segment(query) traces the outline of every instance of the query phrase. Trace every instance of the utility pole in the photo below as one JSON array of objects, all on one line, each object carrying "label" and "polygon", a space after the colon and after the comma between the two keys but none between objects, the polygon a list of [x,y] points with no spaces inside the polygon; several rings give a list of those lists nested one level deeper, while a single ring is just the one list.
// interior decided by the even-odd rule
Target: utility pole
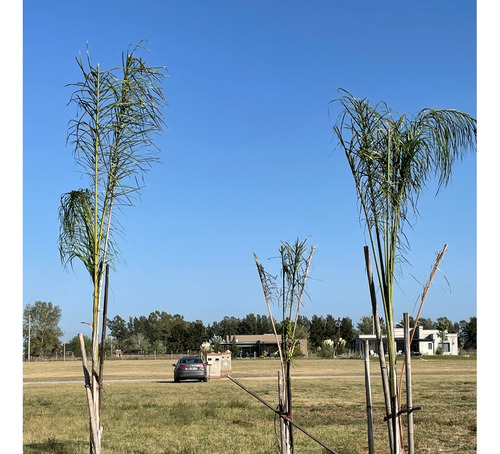
[{"label": "utility pole", "polygon": [[30,356],[31,348],[30,344],[31,332],[31,316],[29,312],[28,314],[28,348],[27,361],[30,362]]}]

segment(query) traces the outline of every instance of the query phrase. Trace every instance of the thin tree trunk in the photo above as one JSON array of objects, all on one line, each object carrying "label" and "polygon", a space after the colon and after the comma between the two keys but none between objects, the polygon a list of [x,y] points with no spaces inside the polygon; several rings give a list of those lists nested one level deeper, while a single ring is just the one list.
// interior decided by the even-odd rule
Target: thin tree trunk
[{"label": "thin tree trunk", "polygon": [[402,453],[401,447],[403,443],[401,439],[400,432],[402,429],[400,422],[400,418],[398,414],[399,407],[398,403],[399,403],[398,395],[397,390],[398,392],[397,381],[396,370],[397,369],[393,368],[393,372],[390,378],[394,387],[396,394],[391,396],[391,411],[389,420],[392,424],[394,437],[393,440],[394,452],[398,454]]},{"label": "thin tree trunk", "polygon": [[[287,422],[285,419],[280,417],[280,442],[281,440],[280,453],[283,454],[290,454],[289,443],[289,434]],[[280,372],[278,372],[278,386],[279,402],[280,414],[287,414],[286,403],[286,390],[285,379],[284,375]]]},{"label": "thin tree trunk", "polygon": [[365,376],[366,401],[367,417],[368,444],[369,454],[374,454],[373,424],[372,406],[371,387],[370,374],[369,345],[369,341],[365,339],[364,348]]},{"label": "thin tree trunk", "polygon": [[[385,359],[385,354],[377,306],[375,287],[374,283],[369,250],[368,246],[364,246],[364,251],[370,293],[375,331],[378,345],[378,352],[384,396],[385,406],[387,416],[391,415],[391,400],[388,371]],[[395,454],[394,449],[394,434],[393,427],[390,417],[387,421],[389,443],[391,451],[391,454]]]},{"label": "thin tree trunk", "polygon": [[[92,395],[92,410],[94,415],[96,428],[96,434],[98,445],[94,445],[94,451],[91,446],[90,454],[96,454],[100,451],[100,418],[99,409],[100,407],[98,375],[98,354],[99,356],[98,343],[99,315],[100,309],[97,308],[93,318],[92,331],[91,352],[90,388]],[[95,450],[99,448],[99,451]]]},{"label": "thin tree trunk", "polygon": [[[107,313],[108,299],[109,277],[109,264],[106,263],[104,296],[103,307],[102,331],[101,336],[101,344],[99,362],[99,373],[98,377],[99,389],[100,394],[102,389],[103,383],[103,370],[105,358],[105,347],[106,331]],[[99,412],[100,414],[101,398],[103,396],[100,396],[99,401]]]},{"label": "thin tree trunk", "polygon": [[[293,418],[292,403],[291,377],[291,361],[289,358],[286,363],[286,410],[289,418],[291,419]],[[289,449],[291,454],[295,453],[294,452],[293,430],[293,426],[288,419],[286,422],[289,439]]]},{"label": "thin tree trunk", "polygon": [[84,376],[86,392],[89,409],[90,431],[90,442],[91,440],[90,449],[92,454],[101,454],[100,445],[100,438],[99,438],[97,421],[94,403],[94,395],[92,391],[92,382],[88,368],[87,359],[83,335],[78,333],[82,355],[82,361]]},{"label": "thin tree trunk", "polygon": [[403,313],[404,321],[405,354],[406,376],[406,390],[407,406],[408,442],[408,454],[414,454],[414,436],[413,413],[412,387],[411,374],[411,356],[409,326],[409,313]]}]

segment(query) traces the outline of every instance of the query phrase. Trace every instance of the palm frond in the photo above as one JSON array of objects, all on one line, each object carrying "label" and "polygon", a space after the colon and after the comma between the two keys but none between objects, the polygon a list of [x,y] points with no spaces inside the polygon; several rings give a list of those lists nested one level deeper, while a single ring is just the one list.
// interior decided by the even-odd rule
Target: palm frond
[{"label": "palm frond", "polygon": [[68,264],[72,265],[75,258],[80,259],[91,275],[93,275],[93,263],[91,251],[94,242],[93,213],[92,196],[90,190],[80,189],[63,194],[59,210],[60,231],[59,242],[59,248],[61,260],[65,266]]}]

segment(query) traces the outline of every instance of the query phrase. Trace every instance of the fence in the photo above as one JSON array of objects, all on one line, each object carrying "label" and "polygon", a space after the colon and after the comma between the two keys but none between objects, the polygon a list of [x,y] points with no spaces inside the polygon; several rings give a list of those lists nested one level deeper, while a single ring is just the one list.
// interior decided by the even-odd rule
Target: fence
[{"label": "fence", "polygon": [[[105,359],[113,361],[118,360],[161,360],[176,361],[180,358],[187,355],[199,355],[199,351],[188,351],[184,352],[172,352],[159,354],[151,353],[145,353],[133,354],[125,353],[118,356],[116,354],[110,355],[108,352]],[[30,362],[36,362],[41,361],[45,362],[54,361],[81,361],[81,357],[74,356],[72,352],[66,352],[66,355],[56,354],[49,356],[40,357],[31,355]],[[23,355],[23,361],[28,362],[26,355]]]}]

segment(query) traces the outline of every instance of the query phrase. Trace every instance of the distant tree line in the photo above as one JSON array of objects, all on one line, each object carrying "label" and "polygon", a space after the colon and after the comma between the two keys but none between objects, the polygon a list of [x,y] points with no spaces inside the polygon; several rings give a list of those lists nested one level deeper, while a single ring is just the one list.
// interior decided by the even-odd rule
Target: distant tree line
[{"label": "distant tree line", "polygon": [[[118,315],[108,321],[107,325],[115,346],[125,353],[154,352],[158,353],[193,350],[199,350],[202,343],[208,340],[215,344],[229,336],[251,334],[271,334],[273,330],[269,316],[251,313],[241,318],[226,315],[222,320],[206,325],[199,319],[193,322],[187,321],[179,314],[172,315],[162,311],[154,311],[147,316],[129,317],[128,322]],[[340,354],[349,349],[350,344],[358,334],[371,334],[373,330],[372,316],[363,316],[355,326],[349,317],[335,317],[330,314],[324,316],[314,315],[310,318],[300,315],[296,338],[308,339],[309,350],[320,352],[326,341],[332,341],[336,352]],[[454,323],[445,317],[439,317],[436,322],[430,319],[419,319],[418,324],[424,329],[436,329],[458,334],[460,348],[476,350],[476,317],[471,317],[468,322],[464,320]],[[410,316],[410,325],[414,327],[414,319]],[[382,330],[386,328],[382,320]],[[276,330],[280,331],[279,321]]]},{"label": "distant tree line", "polygon": [[[251,313],[241,318],[226,316],[221,320],[206,325],[200,320],[188,321],[180,314],[172,314],[156,310],[147,316],[129,317],[128,321],[117,315],[107,321],[108,335],[106,350],[110,353],[120,349],[123,353],[140,354],[197,351],[203,342],[210,341],[213,345],[226,339],[226,336],[252,334],[271,334],[273,330],[269,316]],[[75,356],[81,356],[79,340],[77,336],[67,341],[66,346],[61,340],[63,333],[59,326],[61,315],[61,309],[51,303],[38,301],[33,304],[26,305],[23,316],[23,328],[24,350],[26,357],[29,343],[31,356],[43,359],[63,353],[63,348]],[[310,350],[319,354],[334,351],[340,354],[349,349],[350,343],[359,334],[373,334],[373,322],[371,316],[362,316],[355,327],[350,317],[335,317],[329,314],[325,316],[299,316],[299,323],[295,338],[307,339]],[[457,333],[460,349],[476,350],[476,334],[477,318],[472,316],[468,321],[453,322],[445,317],[439,317],[436,321],[426,318],[420,318],[418,324],[424,329],[436,329],[450,333]],[[90,337],[84,336],[86,348],[90,349]],[[414,326],[414,319],[410,316],[410,325]],[[386,328],[382,320],[382,330]]]},{"label": "distant tree line", "polygon": [[[179,314],[172,315],[165,312],[155,311],[148,316],[130,317],[128,323],[119,315],[108,321],[107,325],[116,347],[125,352],[153,351],[162,352],[198,350],[203,342],[210,340],[225,340],[227,336],[253,334],[257,335],[274,333],[269,316],[250,313],[241,319],[233,316],[226,316],[221,320],[205,326],[202,321],[198,320],[191,322],[187,321]],[[331,314],[324,317],[315,315],[310,319],[304,316],[299,316],[299,322],[295,337],[308,339],[310,348],[314,349],[320,347],[325,339],[345,339],[348,343],[355,338],[357,331],[354,327],[351,319],[347,317],[335,319]],[[278,333],[281,327],[278,321],[277,326]]]}]

